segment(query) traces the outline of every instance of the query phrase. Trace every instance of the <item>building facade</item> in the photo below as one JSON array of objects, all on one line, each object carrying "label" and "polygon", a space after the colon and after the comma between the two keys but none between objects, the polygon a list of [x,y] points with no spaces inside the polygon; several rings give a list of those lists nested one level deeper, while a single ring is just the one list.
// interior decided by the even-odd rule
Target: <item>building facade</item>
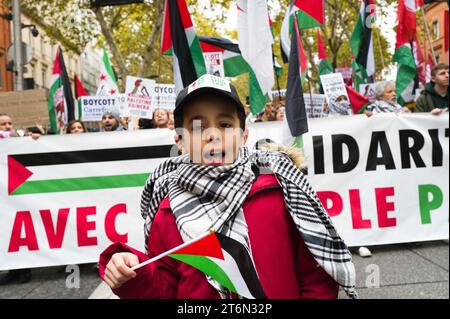
[{"label": "building facade", "polygon": [[[444,63],[449,64],[449,8],[448,3],[447,1],[441,2],[429,4],[424,7],[425,17],[427,22],[436,59],[438,63]],[[425,43],[425,58],[426,60],[429,53],[431,56],[431,47],[428,39]]]},{"label": "building facade", "polygon": [[5,92],[13,90],[13,82],[12,73],[6,70],[6,66],[8,61],[7,54],[8,47],[11,45],[11,36],[10,21],[7,20],[4,15],[10,11],[6,3],[6,0],[0,0],[0,92]]}]

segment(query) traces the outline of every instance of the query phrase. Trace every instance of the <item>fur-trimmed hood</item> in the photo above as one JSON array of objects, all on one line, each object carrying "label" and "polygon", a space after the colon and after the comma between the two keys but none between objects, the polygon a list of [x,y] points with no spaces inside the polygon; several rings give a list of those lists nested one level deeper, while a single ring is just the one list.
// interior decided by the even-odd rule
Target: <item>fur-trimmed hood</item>
[{"label": "fur-trimmed hood", "polygon": [[281,144],[271,143],[267,143],[260,146],[259,147],[260,150],[267,151],[275,151],[285,153],[300,170],[306,170],[307,166],[306,167],[306,162],[303,151],[300,149],[293,147],[288,147]]}]

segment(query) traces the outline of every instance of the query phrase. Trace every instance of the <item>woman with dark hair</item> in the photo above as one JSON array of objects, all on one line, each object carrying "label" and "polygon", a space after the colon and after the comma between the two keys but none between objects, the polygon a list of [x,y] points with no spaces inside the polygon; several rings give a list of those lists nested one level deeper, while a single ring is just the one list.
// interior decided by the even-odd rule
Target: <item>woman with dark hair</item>
[{"label": "woman with dark hair", "polygon": [[87,130],[83,122],[79,120],[73,120],[69,122],[66,129],[66,134],[87,133]]}]

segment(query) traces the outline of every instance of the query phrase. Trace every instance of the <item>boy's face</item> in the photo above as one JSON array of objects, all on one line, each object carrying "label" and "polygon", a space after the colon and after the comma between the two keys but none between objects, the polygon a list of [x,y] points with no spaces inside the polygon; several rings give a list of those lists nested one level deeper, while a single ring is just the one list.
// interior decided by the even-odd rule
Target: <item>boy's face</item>
[{"label": "boy's face", "polygon": [[177,143],[184,153],[188,153],[191,159],[195,164],[206,165],[214,165],[218,166],[232,164],[236,159],[239,149],[245,144],[248,134],[247,130],[243,132],[240,127],[240,123],[235,105],[221,98],[210,97],[206,98],[200,98],[191,103],[187,104],[184,109],[182,140],[176,138]]},{"label": "boy's face", "polygon": [[437,71],[436,75],[431,78],[433,82],[441,86],[448,86],[449,84],[449,69],[443,69],[438,71]]},{"label": "boy's face", "polygon": [[6,132],[12,130],[13,127],[11,118],[10,117],[6,115],[2,115],[1,117],[0,115],[0,131],[2,131]]}]

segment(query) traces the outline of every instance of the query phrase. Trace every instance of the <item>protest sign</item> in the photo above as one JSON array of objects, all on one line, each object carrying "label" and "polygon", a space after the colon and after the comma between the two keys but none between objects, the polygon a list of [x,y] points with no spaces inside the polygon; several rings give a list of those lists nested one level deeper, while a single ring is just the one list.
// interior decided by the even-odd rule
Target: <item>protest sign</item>
[{"label": "protest sign", "polygon": [[155,99],[154,108],[174,109],[175,107],[176,98],[175,85],[171,84],[155,84],[154,89],[154,93]]},{"label": "protest sign", "polygon": [[220,77],[225,77],[225,74],[223,60],[223,53],[221,52],[209,52],[207,53],[203,53],[206,67],[208,74],[209,74]]},{"label": "protest sign", "polygon": [[86,122],[91,121],[101,121],[104,113],[108,111],[111,112],[120,113],[120,108],[116,96],[85,96],[81,98],[81,109],[82,111],[81,120]]},{"label": "protest sign", "polygon": [[329,104],[334,102],[338,97],[345,96],[349,100],[342,75],[343,74],[337,73],[330,73],[332,74],[321,75],[320,78],[325,95],[327,103]]},{"label": "protest sign", "polygon": [[155,108],[153,104],[155,99],[154,91],[155,81],[153,80],[131,76],[127,76],[126,84],[127,104],[129,114],[131,117],[135,117],[151,119]]},{"label": "protest sign", "polygon": [[375,94],[376,83],[366,83],[364,84],[360,84],[359,89],[359,93],[368,98],[370,103],[374,103],[376,100],[376,92]]},{"label": "protest sign", "polygon": [[309,94],[305,93],[304,96],[305,105],[306,113],[308,118],[320,118],[326,116],[328,115],[324,114],[323,109],[325,101],[325,95],[321,94]]}]

